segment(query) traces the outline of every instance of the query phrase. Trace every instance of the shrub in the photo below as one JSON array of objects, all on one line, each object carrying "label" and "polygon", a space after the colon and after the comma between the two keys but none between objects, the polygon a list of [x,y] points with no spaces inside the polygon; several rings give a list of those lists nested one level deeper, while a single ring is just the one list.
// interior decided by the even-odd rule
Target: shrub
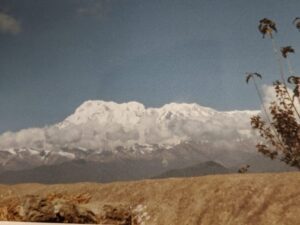
[{"label": "shrub", "polygon": [[[263,108],[263,115],[258,115],[251,117],[251,125],[253,129],[257,130],[261,138],[261,139],[256,145],[257,150],[265,156],[273,159],[278,158],[282,161],[291,166],[300,169],[300,119],[298,103],[299,103],[300,91],[300,77],[295,76],[290,62],[287,56],[291,53],[295,53],[295,50],[290,46],[282,47],[279,52],[274,39],[274,32],[277,32],[276,23],[269,19],[265,18],[261,20],[260,19],[258,28],[264,39],[266,36],[271,39],[274,52],[279,67],[280,79],[275,81],[273,85],[276,94],[276,98],[267,107],[264,103],[255,78],[263,78],[259,73],[247,73],[246,82],[249,83],[250,79],[252,79]],[[288,68],[289,76],[287,79],[283,68],[283,59],[286,63]],[[293,22],[296,28],[300,30],[300,18],[297,17]],[[288,85],[293,85],[291,92]]]}]

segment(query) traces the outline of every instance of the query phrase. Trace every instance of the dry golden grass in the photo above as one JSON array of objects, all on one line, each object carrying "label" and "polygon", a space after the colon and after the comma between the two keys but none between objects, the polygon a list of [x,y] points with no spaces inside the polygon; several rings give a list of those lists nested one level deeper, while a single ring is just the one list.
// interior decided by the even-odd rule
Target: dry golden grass
[{"label": "dry golden grass", "polygon": [[[79,202],[86,203],[86,207],[91,209],[96,213],[100,213],[105,205],[126,205],[135,208],[140,207],[144,214],[144,224],[161,225],[209,225],[207,224],[217,225],[296,225],[300,223],[300,173],[296,172],[288,173],[260,174],[238,174],[171,179],[155,180],[147,180],[132,182],[119,182],[107,184],[85,183],[62,185],[50,185],[30,184],[16,185],[10,186],[0,185],[0,207],[5,207],[11,200],[18,198],[22,200],[23,196],[32,194],[44,196],[55,193],[64,195],[67,200],[69,196]],[[80,199],[88,199],[88,201],[82,200]],[[86,193],[81,196],[80,193]]]}]

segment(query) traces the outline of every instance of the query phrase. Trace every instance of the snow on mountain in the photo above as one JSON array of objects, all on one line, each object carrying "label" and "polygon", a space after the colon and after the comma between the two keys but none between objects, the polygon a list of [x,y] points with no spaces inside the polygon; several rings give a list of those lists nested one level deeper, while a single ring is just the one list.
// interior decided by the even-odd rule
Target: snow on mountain
[{"label": "snow on mountain", "polygon": [[[120,170],[126,174],[125,179],[150,177],[170,169],[178,169],[207,161],[215,161],[227,167],[238,167],[245,164],[249,164],[258,171],[266,171],[266,166],[270,168],[277,168],[273,161],[260,161],[260,157],[254,148],[258,137],[250,127],[250,117],[260,111],[232,111],[222,112],[196,104],[172,103],[165,105],[160,108],[145,108],[141,103],[133,102],[120,104],[112,102],[96,101],[87,101],[77,108],[74,113],[58,124],[41,128],[32,128],[21,130],[17,132],[7,132],[0,135],[0,174],[6,171],[24,171],[28,178],[36,177],[38,181],[57,182],[56,178],[52,179],[51,171],[70,171],[74,174],[82,176],[78,181],[85,180],[85,174],[101,173],[113,180],[118,180]],[[18,177],[23,178],[22,172]]]},{"label": "snow on mountain", "polygon": [[131,102],[120,104],[114,102],[94,101],[86,101],[76,109],[74,113],[61,122],[52,126],[41,128],[29,128],[15,133],[9,132],[0,135],[0,149],[28,148],[42,150],[57,150],[65,148],[80,148],[100,151],[108,150],[112,150],[119,146],[127,148],[134,148],[135,145],[145,146],[154,145],[160,145],[166,148],[177,145],[183,142],[192,141],[207,143],[231,144],[234,142],[252,138],[253,132],[250,127],[249,118],[260,111],[234,111],[222,112],[196,104],[176,103],[167,104],[160,108],[146,108],[141,103],[135,102]]},{"label": "snow on mountain", "polygon": [[110,162],[129,159],[138,160],[144,160],[156,163],[160,162],[165,166],[178,166],[187,165],[205,160],[217,160],[226,164],[239,163],[248,154],[254,151],[254,133],[250,126],[250,117],[260,111],[236,111],[222,112],[196,104],[174,103],[167,104],[160,108],[145,108],[141,103],[133,102],[120,104],[112,102],[96,101],[87,101],[77,108],[74,113],[58,124],[41,128],[32,128],[21,130],[17,132],[7,132],[0,135],[0,170],[21,170],[46,165],[53,165],[69,161],[82,159],[97,162]]},{"label": "snow on mountain", "polygon": [[86,101],[80,106],[76,109],[75,113],[71,115],[59,125],[61,128],[65,127],[69,125],[80,125],[86,123],[90,121],[94,121],[100,124],[112,123],[116,122],[124,126],[128,126],[135,125],[146,111],[144,106],[141,104],[136,102],[132,102],[120,104],[114,102],[94,101]]}]

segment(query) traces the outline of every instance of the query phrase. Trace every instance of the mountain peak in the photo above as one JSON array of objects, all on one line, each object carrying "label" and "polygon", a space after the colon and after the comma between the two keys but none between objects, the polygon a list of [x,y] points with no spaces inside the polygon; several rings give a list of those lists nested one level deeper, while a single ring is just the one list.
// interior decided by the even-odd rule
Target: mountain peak
[{"label": "mountain peak", "polygon": [[120,146],[124,148],[133,148],[136,144],[141,146],[156,145],[171,147],[186,141],[193,141],[199,143],[209,143],[216,145],[224,146],[224,143],[229,146],[238,140],[244,140],[253,137],[253,133],[249,124],[250,116],[258,111],[241,111],[221,112],[210,108],[201,106],[195,103],[170,103],[158,108],[146,108],[143,104],[136,102],[121,103],[100,101],[96,100],[89,100],[80,105],[73,114],[60,123],[55,125],[43,128],[27,129],[19,132],[0,135],[0,148],[7,148],[11,142],[17,148],[23,147],[39,149],[43,148],[50,149],[75,148],[81,147],[87,149],[99,151],[106,150],[112,150]]},{"label": "mountain peak", "polygon": [[75,113],[78,113],[84,111],[99,111],[103,110],[107,111],[112,110],[145,110],[145,108],[143,104],[133,101],[126,103],[118,103],[110,101],[109,102],[98,100],[88,100],[83,103],[76,109]]}]

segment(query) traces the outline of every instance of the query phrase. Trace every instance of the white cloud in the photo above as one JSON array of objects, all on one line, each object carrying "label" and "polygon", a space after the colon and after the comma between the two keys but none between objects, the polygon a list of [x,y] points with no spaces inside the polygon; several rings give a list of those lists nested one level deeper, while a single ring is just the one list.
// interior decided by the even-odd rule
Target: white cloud
[{"label": "white cloud", "polygon": [[25,129],[15,133],[11,132],[7,132],[1,135],[0,136],[0,143],[1,148],[13,148],[32,147],[36,147],[36,148],[40,147],[41,143],[45,139],[44,136],[44,130],[40,128],[28,128],[30,129]]},{"label": "white cloud", "polygon": [[276,100],[276,94],[273,86],[268,85],[264,85],[262,86],[263,100],[265,105],[268,106],[269,106],[271,102]]},{"label": "white cloud", "polygon": [[0,33],[11,34],[17,34],[21,32],[21,26],[19,21],[18,21],[13,17],[5,13],[1,12],[0,13]]},{"label": "white cloud", "polygon": [[[269,110],[270,103],[274,101],[277,102],[278,102],[275,91],[274,87],[269,85],[263,85],[262,87],[263,101],[267,111],[268,110]],[[295,98],[294,103],[296,108],[300,113],[300,108],[299,99]],[[288,87],[288,91],[291,97],[293,96],[293,91],[289,88]]]},{"label": "white cloud", "polygon": [[235,141],[243,139],[248,140],[254,137],[250,125],[250,116],[257,113],[257,111],[250,111],[220,112],[194,104],[170,104],[166,105],[161,108],[150,108],[146,109],[142,104],[136,103],[129,103],[119,104],[110,102],[94,101],[88,101],[80,106],[74,113],[61,123],[50,127],[25,129],[15,133],[9,132],[0,135],[0,149],[27,147],[40,149],[47,148],[48,150],[64,148],[82,147],[95,150],[112,149],[118,146],[130,147],[136,144],[152,144],[175,145],[181,141],[192,140],[196,142],[208,142],[220,147],[234,145]]}]

